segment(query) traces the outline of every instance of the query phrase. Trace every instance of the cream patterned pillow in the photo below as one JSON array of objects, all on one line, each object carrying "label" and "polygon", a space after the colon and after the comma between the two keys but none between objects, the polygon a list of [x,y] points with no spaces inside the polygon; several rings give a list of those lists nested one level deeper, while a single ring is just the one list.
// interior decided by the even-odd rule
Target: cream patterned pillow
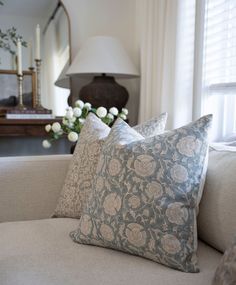
[{"label": "cream patterned pillow", "polygon": [[[110,128],[100,120],[97,116],[92,113],[90,113],[86,120],[79,137],[79,140],[76,146],[67,174],[64,185],[57,204],[53,217],[63,217],[80,218],[82,209],[87,201],[91,191],[91,183],[94,176],[98,160],[103,143],[103,139],[109,134]],[[164,131],[167,113],[165,113],[145,124],[145,129],[139,124],[139,130],[151,135],[159,133]]]},{"label": "cream patterned pillow", "polygon": [[232,244],[225,252],[216,271],[212,285],[232,285],[236,284],[236,236]]},{"label": "cream patterned pillow", "polygon": [[199,272],[196,254],[197,246],[197,235],[196,220],[198,201],[198,197],[208,145],[207,139],[208,131],[213,116],[209,115],[202,118],[195,122],[183,127],[164,134],[141,140],[136,133],[126,124],[120,120],[115,123],[108,137],[105,141],[99,161],[91,195],[87,206],[84,210],[79,223],[79,228],[70,234],[73,240],[80,243],[96,245],[120,250],[125,252],[144,257],[185,272]]},{"label": "cream patterned pillow", "polygon": [[102,122],[96,115],[90,113],[86,120],[79,137],[79,140],[76,146],[67,174],[64,185],[57,204],[53,217],[64,217],[79,218],[81,214],[81,211],[87,200],[90,193],[92,179],[94,174],[96,170],[97,163],[103,143],[103,139],[108,136],[110,129],[107,125]]}]

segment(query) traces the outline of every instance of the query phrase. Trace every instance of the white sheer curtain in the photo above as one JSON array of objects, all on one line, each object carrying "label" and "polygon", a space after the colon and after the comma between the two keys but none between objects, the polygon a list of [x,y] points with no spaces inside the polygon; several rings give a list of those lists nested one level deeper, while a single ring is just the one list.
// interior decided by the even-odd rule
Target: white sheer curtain
[{"label": "white sheer curtain", "polygon": [[195,0],[137,0],[137,17],[139,24],[141,59],[141,91],[139,120],[143,121],[161,113],[167,111],[169,115],[167,128],[173,128],[178,127],[192,120],[193,106],[193,81],[194,59],[194,42],[195,20]]},{"label": "white sheer curtain", "polygon": [[54,115],[59,116],[63,116],[65,112],[65,108],[67,105],[67,98],[69,94],[69,90],[58,87],[54,84],[58,78],[62,70],[68,61],[69,53],[68,46],[61,50],[58,37],[57,28],[58,21],[59,21],[62,14],[59,9],[54,19],[51,20],[49,26],[48,26],[43,38],[44,47],[43,48],[43,76],[44,74],[43,82],[42,103],[45,107],[53,110]]},{"label": "white sheer curtain", "polygon": [[44,45],[43,50],[44,51],[43,56],[43,86],[42,99],[42,103],[46,108],[51,109],[55,112],[56,106],[56,88],[54,84],[57,78],[57,72],[58,66],[57,68],[56,37],[56,29],[54,21],[51,21],[44,35],[44,39],[43,41]]}]

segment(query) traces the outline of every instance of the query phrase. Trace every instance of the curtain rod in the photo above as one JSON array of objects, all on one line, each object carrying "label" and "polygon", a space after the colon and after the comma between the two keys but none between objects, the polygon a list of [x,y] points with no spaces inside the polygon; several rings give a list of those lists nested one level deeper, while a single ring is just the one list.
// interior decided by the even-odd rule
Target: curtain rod
[{"label": "curtain rod", "polygon": [[43,34],[45,34],[48,27],[50,23],[54,18],[58,11],[61,6],[61,2],[59,0],[58,3],[52,14],[49,19],[43,31]]}]

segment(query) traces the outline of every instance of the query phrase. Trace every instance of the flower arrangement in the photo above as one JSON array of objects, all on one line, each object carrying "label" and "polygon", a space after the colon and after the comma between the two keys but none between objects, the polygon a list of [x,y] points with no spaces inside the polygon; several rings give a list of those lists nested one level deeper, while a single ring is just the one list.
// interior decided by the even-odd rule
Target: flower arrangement
[{"label": "flower arrangement", "polygon": [[74,108],[70,107],[67,108],[61,124],[58,122],[54,122],[51,126],[51,124],[46,125],[45,128],[46,132],[50,135],[50,139],[44,140],[42,144],[44,148],[50,148],[53,141],[61,138],[66,136],[70,142],[77,142],[78,138],[86,118],[91,111],[98,116],[106,125],[111,125],[118,116],[124,120],[127,120],[128,110],[124,107],[120,113],[116,107],[109,108],[109,112],[106,108],[102,107],[97,108],[93,108],[90,103],[85,103],[81,100],[76,100]]}]

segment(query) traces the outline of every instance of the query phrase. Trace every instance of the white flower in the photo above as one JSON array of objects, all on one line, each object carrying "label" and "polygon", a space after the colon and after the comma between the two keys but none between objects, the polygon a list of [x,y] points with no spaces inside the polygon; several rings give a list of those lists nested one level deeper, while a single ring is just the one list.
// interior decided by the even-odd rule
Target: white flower
[{"label": "white flower", "polygon": [[68,125],[68,122],[66,118],[65,117],[62,119],[62,123],[65,125]]},{"label": "white flower", "polygon": [[76,142],[78,139],[78,134],[75,132],[70,132],[68,135],[68,140],[72,142]]},{"label": "white flower", "polygon": [[128,114],[128,109],[124,108],[122,108],[122,113],[127,116]]},{"label": "white flower", "polygon": [[81,108],[82,110],[84,106],[84,102],[82,100],[78,100],[75,102],[75,106]]},{"label": "white flower", "polygon": [[72,109],[68,109],[65,116],[67,119],[72,119],[74,114]]},{"label": "white flower", "polygon": [[87,102],[87,103],[84,104],[84,108],[89,109],[87,110],[91,110],[92,106],[91,104]]},{"label": "white flower", "polygon": [[80,118],[79,121],[81,124],[84,124],[85,120],[86,119]]},{"label": "white flower", "polygon": [[67,123],[67,125],[69,128],[73,128],[74,127],[74,123],[70,121]]},{"label": "white flower", "polygon": [[60,123],[56,122],[52,124],[52,129],[54,133],[58,133],[61,129],[61,127]]},{"label": "white flower", "polygon": [[114,115],[110,113],[108,113],[107,118],[113,121],[114,119]]},{"label": "white flower", "polygon": [[71,128],[74,126],[74,122],[76,121],[76,117],[73,116],[71,119],[67,119],[65,116],[62,120],[62,124],[63,124],[68,127]]},{"label": "white flower", "polygon": [[73,113],[75,117],[80,117],[82,114],[82,110],[80,108],[76,107],[73,109]]},{"label": "white flower", "polygon": [[44,148],[50,148],[51,147],[51,143],[47,140],[43,140],[42,145]]},{"label": "white flower", "polygon": [[128,117],[124,114],[122,112],[119,116],[121,119],[126,120],[127,118]]},{"label": "white flower", "polygon": [[109,111],[112,115],[117,116],[119,112],[117,108],[115,107],[113,107],[109,109]]},{"label": "white flower", "polygon": [[107,113],[107,112],[106,108],[102,107],[99,107],[96,112],[96,113],[99,118],[103,118],[106,117]]},{"label": "white flower", "polygon": [[74,115],[69,121],[73,123],[76,121],[76,117]]},{"label": "white flower", "polygon": [[45,130],[46,132],[50,132],[51,128],[51,125],[49,124],[45,126]]}]

